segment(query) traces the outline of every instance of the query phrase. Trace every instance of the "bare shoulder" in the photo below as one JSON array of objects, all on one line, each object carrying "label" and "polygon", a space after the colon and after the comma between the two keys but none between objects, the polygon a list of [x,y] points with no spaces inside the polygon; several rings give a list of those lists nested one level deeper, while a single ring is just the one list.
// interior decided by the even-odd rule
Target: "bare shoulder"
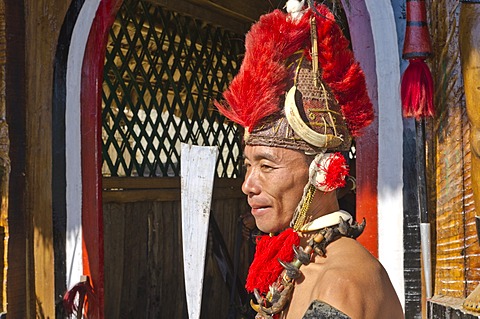
[{"label": "bare shoulder", "polygon": [[327,257],[316,261],[320,275],[317,279],[322,288],[317,291],[317,298],[344,312],[352,318],[403,318],[403,310],[387,273],[379,261],[360,244],[352,239],[342,238],[327,247]]}]

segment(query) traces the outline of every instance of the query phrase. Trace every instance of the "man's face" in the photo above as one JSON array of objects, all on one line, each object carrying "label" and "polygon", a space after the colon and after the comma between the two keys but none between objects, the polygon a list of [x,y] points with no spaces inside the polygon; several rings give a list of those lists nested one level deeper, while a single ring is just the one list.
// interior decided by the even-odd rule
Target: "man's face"
[{"label": "man's face", "polygon": [[251,146],[247,145],[244,150],[246,171],[245,181],[242,186],[242,191],[247,195],[248,203],[251,207],[251,212],[255,219],[258,228],[262,231],[267,233],[282,231],[288,227],[296,207],[302,196],[303,190],[308,180],[308,166],[305,155],[297,151],[282,148],[261,146]]}]

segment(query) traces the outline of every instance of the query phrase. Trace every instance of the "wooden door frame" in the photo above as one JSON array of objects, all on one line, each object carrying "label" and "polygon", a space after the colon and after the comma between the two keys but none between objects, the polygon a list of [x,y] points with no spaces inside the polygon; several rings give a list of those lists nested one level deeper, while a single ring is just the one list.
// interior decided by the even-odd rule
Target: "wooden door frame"
[{"label": "wooden door frame", "polygon": [[89,34],[83,62],[80,104],[81,102],[81,149],[82,177],[82,206],[83,262],[84,274],[90,276],[94,287],[97,298],[96,318],[104,318],[104,254],[102,192],[102,177],[101,108],[104,61],[106,53],[105,49],[109,31],[123,0],[102,0],[99,5]]},{"label": "wooden door frame", "polygon": [[5,6],[6,32],[7,43],[6,56],[6,90],[5,94],[7,114],[6,120],[9,126],[10,144],[9,156],[11,161],[11,168],[9,182],[9,200],[8,217],[9,229],[8,254],[7,258],[10,270],[7,275],[7,296],[9,316],[13,318],[27,318],[35,306],[34,299],[29,296],[34,289],[34,280],[27,280],[32,272],[32,263],[30,255],[32,248],[32,226],[27,215],[26,200],[26,133],[26,59],[25,9],[24,1],[6,1]]}]

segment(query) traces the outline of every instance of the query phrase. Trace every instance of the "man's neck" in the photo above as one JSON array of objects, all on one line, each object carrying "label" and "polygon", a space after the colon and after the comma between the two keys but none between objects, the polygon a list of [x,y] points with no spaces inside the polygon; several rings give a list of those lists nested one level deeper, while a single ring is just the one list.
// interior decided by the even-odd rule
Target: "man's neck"
[{"label": "man's neck", "polygon": [[335,191],[327,193],[317,191],[313,200],[310,206],[310,208],[307,214],[309,221],[313,220],[317,218],[339,210],[339,206]]}]

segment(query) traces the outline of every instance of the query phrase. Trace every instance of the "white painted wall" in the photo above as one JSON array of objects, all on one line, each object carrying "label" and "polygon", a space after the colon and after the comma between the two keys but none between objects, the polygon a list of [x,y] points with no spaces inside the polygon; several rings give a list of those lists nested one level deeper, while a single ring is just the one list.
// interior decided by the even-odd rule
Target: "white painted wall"
[{"label": "white painted wall", "polygon": [[371,18],[371,24],[375,46],[376,68],[378,87],[378,121],[379,125],[378,174],[378,223],[379,259],[386,269],[404,308],[405,302],[404,267],[403,227],[403,130],[400,95],[400,68],[398,54],[397,31],[391,1],[387,0],[366,0],[365,2]]},{"label": "white painted wall", "polygon": [[67,228],[66,243],[66,265],[67,289],[70,289],[74,285],[80,281],[80,277],[83,273],[82,252],[82,186],[81,163],[81,144],[80,111],[81,73],[84,55],[88,37],[94,17],[101,0],[86,0],[81,10],[74,28],[70,45],[67,64],[66,87],[66,111],[65,115],[66,119],[66,190]]}]

